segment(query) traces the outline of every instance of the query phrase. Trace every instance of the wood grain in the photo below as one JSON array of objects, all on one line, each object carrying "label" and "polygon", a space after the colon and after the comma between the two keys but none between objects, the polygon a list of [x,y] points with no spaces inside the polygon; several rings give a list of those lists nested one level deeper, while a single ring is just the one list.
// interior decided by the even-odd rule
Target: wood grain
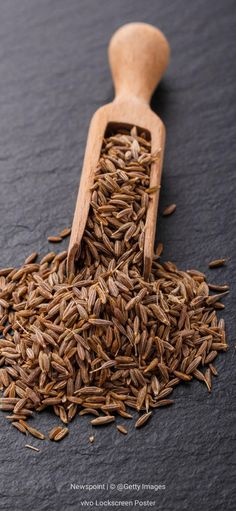
[{"label": "wood grain", "polygon": [[[149,132],[151,137],[151,148],[152,152],[160,151],[160,158],[152,166],[150,180],[150,187],[160,185],[165,139],[165,128],[159,117],[150,109],[149,102],[152,94],[163,74],[168,64],[170,51],[168,43],[163,34],[157,29],[145,23],[130,23],[117,30],[111,39],[109,46],[109,60],[115,88],[115,96],[114,101],[97,110],[91,121],[87,141],[81,178],[74,216],[68,254],[67,267],[69,273],[74,272],[74,263],[78,252],[88,216],[91,194],[90,190],[94,180],[94,174],[101,150],[104,134],[109,124],[137,126]],[[145,228],[144,259],[144,276],[147,278],[151,268],[154,241],[155,237],[159,193],[159,189],[150,199]]]}]

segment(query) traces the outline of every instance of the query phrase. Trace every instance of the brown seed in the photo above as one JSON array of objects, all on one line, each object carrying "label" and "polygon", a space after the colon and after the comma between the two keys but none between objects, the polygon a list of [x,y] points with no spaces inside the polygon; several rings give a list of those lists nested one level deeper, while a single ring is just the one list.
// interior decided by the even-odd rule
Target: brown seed
[{"label": "brown seed", "polygon": [[14,268],[12,267],[7,267],[9,268],[4,268],[0,269],[0,276],[5,276],[14,271]]},{"label": "brown seed", "polygon": [[26,258],[24,264],[26,265],[32,263],[37,259],[38,255],[38,253],[36,252],[34,252]]},{"label": "brown seed", "polygon": [[106,416],[101,416],[91,420],[92,421],[90,421],[93,426],[98,426],[107,424],[115,421],[115,417],[113,416],[109,416],[110,415]]},{"label": "brown seed", "polygon": [[[212,363],[218,353],[227,349],[224,319],[217,320],[217,310],[223,306],[220,301],[228,290],[228,286],[207,285],[205,274],[197,270],[180,271],[171,261],[160,264],[159,257],[164,247],[159,244],[148,281],[143,278],[143,255],[148,206],[157,187],[151,187],[151,165],[161,154],[150,154],[151,143],[147,134],[134,127],[130,130],[123,127],[119,133],[106,133],[92,188],[89,214],[81,243],[75,274],[66,275],[66,251],[46,254],[37,265],[33,253],[19,269],[7,268],[0,270],[0,383],[3,394],[0,405],[3,410],[9,410],[8,420],[17,423],[28,432],[27,418],[50,406],[58,418],[67,424],[76,415],[92,414],[99,424],[114,421],[113,412],[126,419],[133,418],[126,408],[145,410],[148,415],[150,409],[169,405],[173,402],[169,397],[177,384],[195,377],[210,386],[209,377],[204,375],[200,366],[206,366],[206,374],[218,374]],[[49,433],[49,437],[63,437],[65,428],[58,426]],[[59,240],[70,233],[67,228],[59,234]],[[36,438],[45,436],[36,430]],[[141,423],[147,419],[145,414],[140,417]],[[218,293],[210,295],[209,290]]]},{"label": "brown seed", "polygon": [[209,392],[211,392],[212,385],[211,378],[211,370],[212,369],[208,368],[205,373],[205,382],[207,386]]},{"label": "brown seed", "polygon": [[144,370],[144,374],[148,373],[149,372],[154,370],[159,365],[158,360],[157,358],[154,358],[150,363]]},{"label": "brown seed", "polygon": [[0,409],[4,411],[13,411],[14,407],[14,405],[12,404],[0,404]]},{"label": "brown seed", "polygon": [[147,385],[146,385],[142,388],[141,388],[138,394],[137,399],[137,410],[140,411],[142,407],[147,394]]},{"label": "brown seed", "polygon": [[220,302],[215,302],[214,304],[214,308],[218,310],[221,310],[225,308],[225,305]]},{"label": "brown seed", "polygon": [[173,392],[173,388],[171,387],[167,387],[162,390],[161,390],[156,399],[159,401],[159,400],[164,398],[171,394]]},{"label": "brown seed", "polygon": [[46,239],[48,239],[48,242],[55,243],[61,242],[62,241],[62,237],[60,236],[50,236]]},{"label": "brown seed", "polygon": [[52,440],[53,440],[56,434],[60,432],[62,428],[60,427],[62,426],[56,426],[50,430],[48,434],[49,439]]},{"label": "brown seed", "polygon": [[17,421],[21,419],[26,420],[27,418],[27,416],[22,414],[14,414],[6,416],[6,419],[10,421]]},{"label": "brown seed", "polygon": [[26,430],[33,436],[37,438],[42,440],[45,439],[45,435],[41,433],[41,432],[36,429],[29,426],[25,421],[21,420],[18,422],[25,427]]},{"label": "brown seed", "polygon": [[61,428],[59,432],[58,430],[57,433],[53,436],[53,440],[55,441],[59,441],[63,439],[69,432],[69,429],[65,427],[66,428]]},{"label": "brown seed", "polygon": [[218,302],[218,300],[219,300],[225,296],[230,292],[228,291],[225,292],[216,294],[217,295],[213,295],[209,296],[206,300],[206,302],[208,305],[212,305]]},{"label": "brown seed", "polygon": [[117,425],[117,430],[121,433],[125,435],[129,432],[127,430],[124,426],[120,425]]},{"label": "brown seed", "polygon": [[23,426],[24,425],[18,422],[12,422],[11,424],[17,429],[24,434],[28,433],[27,432],[27,429]]},{"label": "brown seed", "polygon": [[214,350],[210,352],[205,359],[204,364],[205,362],[205,365],[210,363],[211,362],[215,359],[217,355],[217,351]]},{"label": "brown seed", "polygon": [[218,374],[217,370],[214,365],[210,363],[209,365],[209,369],[210,368],[212,373],[214,376],[218,376]]},{"label": "brown seed", "polygon": [[101,326],[105,327],[113,324],[112,323],[112,322],[108,320],[100,319],[97,318],[95,319],[92,318],[88,320],[89,323],[93,325]]},{"label": "brown seed", "polygon": [[155,404],[155,408],[166,406],[168,406],[174,403],[174,401],[173,400],[163,399],[159,401]]},{"label": "brown seed", "polygon": [[179,371],[174,371],[175,376],[179,378],[184,381],[191,381],[192,377],[189,374],[183,373]]},{"label": "brown seed", "polygon": [[200,381],[204,381],[203,382],[205,381],[205,377],[203,373],[197,369],[196,368],[193,372],[193,376]]},{"label": "brown seed", "polygon": [[47,254],[41,259],[40,264],[41,265],[46,264],[44,263],[49,263],[53,260],[56,255],[54,252],[51,252]]},{"label": "brown seed", "polygon": [[169,320],[165,312],[160,306],[156,304],[151,304],[153,305],[149,305],[149,308],[151,308],[154,314],[160,322],[164,323],[165,325],[169,326]]},{"label": "brown seed", "polygon": [[94,415],[98,417],[99,415],[98,411],[96,409],[92,408],[85,408],[79,412],[80,417],[81,416],[85,415],[90,414]]},{"label": "brown seed", "polygon": [[8,308],[10,304],[5,300],[2,298],[0,300],[0,306],[2,306],[4,308]]},{"label": "brown seed", "polygon": [[121,406],[120,404],[112,403],[110,404],[106,404],[101,406],[102,411],[109,412],[114,412],[119,410]]},{"label": "brown seed", "polygon": [[202,359],[202,357],[201,356],[197,356],[189,365],[186,370],[186,373],[187,375],[191,373],[197,368],[200,363]]},{"label": "brown seed", "polygon": [[222,266],[226,263],[227,259],[225,258],[220,258],[222,259],[218,259],[210,261],[208,265],[209,267],[210,268],[216,268]]},{"label": "brown seed", "polygon": [[64,238],[70,235],[71,231],[71,228],[67,228],[63,229],[59,234],[59,237]]},{"label": "brown seed", "polygon": [[172,214],[176,209],[176,204],[172,204],[166,207],[165,208],[162,213],[163,216],[168,216]]},{"label": "brown seed", "polygon": [[146,413],[140,416],[138,420],[137,420],[135,424],[135,428],[139,428],[145,425],[146,423],[149,419],[152,414],[152,412],[147,412],[149,413]]},{"label": "brown seed", "polygon": [[224,285],[212,284],[208,284],[209,289],[214,290],[212,291],[217,291],[221,292],[228,291],[229,289],[229,285],[225,284]]}]

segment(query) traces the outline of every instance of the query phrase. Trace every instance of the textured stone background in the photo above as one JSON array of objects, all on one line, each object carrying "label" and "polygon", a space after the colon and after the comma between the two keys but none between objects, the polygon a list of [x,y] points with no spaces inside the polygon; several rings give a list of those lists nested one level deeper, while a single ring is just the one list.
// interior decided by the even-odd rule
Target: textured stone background
[{"label": "textured stone background", "polygon": [[[33,249],[44,253],[48,250],[47,235],[71,223],[78,185],[89,120],[95,110],[112,99],[113,93],[106,53],[108,41],[114,30],[125,22],[142,20],[159,26],[168,37],[172,48],[172,61],[165,78],[153,100],[153,108],[164,120],[167,130],[167,141],[160,209],[172,202],[177,202],[177,211],[171,218],[159,218],[158,237],[165,245],[165,259],[174,261],[183,269],[194,267],[206,272],[214,282],[235,284],[235,123],[235,40],[234,36],[235,2],[230,0],[193,1],[177,0],[115,0],[1,0],[0,7],[0,228],[1,265],[18,265]],[[96,442],[92,446],[87,443],[91,429],[87,419],[75,420],[70,429],[71,433],[61,444],[45,443],[32,439],[31,444],[41,447],[40,454],[24,448],[25,438],[10,428],[1,414],[1,495],[0,508],[5,511],[38,510],[80,510],[82,498],[97,499],[116,497],[127,500],[135,498],[156,500],[155,511],[218,511],[235,509],[235,414],[232,391],[235,387],[235,304],[233,291],[225,301],[227,308],[223,315],[227,321],[231,349],[217,360],[220,377],[215,380],[212,395],[198,382],[180,386],[175,392],[176,402],[172,408],[158,410],[147,427],[138,433],[131,428],[128,437],[120,436],[114,428],[96,431]],[[133,491],[83,492],[70,490],[70,483],[157,483],[166,485],[166,491],[137,493]],[[227,268],[213,271],[207,269],[208,260],[227,255],[230,259]],[[48,413],[36,419],[35,423],[45,432],[58,421]]]}]

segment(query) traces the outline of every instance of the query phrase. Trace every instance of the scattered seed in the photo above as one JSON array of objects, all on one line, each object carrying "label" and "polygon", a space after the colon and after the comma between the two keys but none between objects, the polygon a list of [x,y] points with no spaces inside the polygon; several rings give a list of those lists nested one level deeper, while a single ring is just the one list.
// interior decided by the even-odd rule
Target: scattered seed
[{"label": "scattered seed", "polygon": [[164,399],[159,401],[155,404],[155,408],[166,406],[168,406],[174,403],[174,400],[172,400]]},{"label": "scattered seed", "polygon": [[176,204],[172,204],[166,207],[165,208],[162,213],[163,216],[168,216],[172,214],[173,214],[176,209]]},{"label": "scattered seed", "polygon": [[192,377],[189,374],[183,373],[179,371],[174,371],[175,376],[184,381],[191,381]]},{"label": "scattered seed", "polygon": [[62,241],[62,237],[60,236],[50,236],[46,239],[48,239],[48,242],[55,243],[61,242]]},{"label": "scattered seed", "polygon": [[38,257],[38,253],[37,252],[33,252],[31,255],[26,258],[24,263],[25,265],[33,263],[37,258]]},{"label": "scattered seed", "polygon": [[121,425],[117,425],[117,430],[121,433],[126,435],[128,433],[127,429],[123,426]]},{"label": "scattered seed", "polygon": [[21,424],[18,422],[12,422],[11,424],[22,433],[25,434],[27,433],[27,429]]},{"label": "scattered seed", "polygon": [[209,392],[211,392],[212,385],[211,378],[211,370],[212,369],[208,368],[205,373],[205,382],[207,386]]},{"label": "scattered seed", "polygon": [[215,268],[223,266],[226,263],[227,259],[225,258],[220,258],[222,259],[218,259],[210,261],[208,266],[210,267],[208,268]]},{"label": "scattered seed", "polygon": [[152,412],[147,412],[149,413],[146,413],[140,416],[138,420],[137,420],[135,424],[135,428],[139,428],[145,425],[146,423],[149,419],[152,414]]},{"label": "scattered seed", "polygon": [[56,426],[50,430],[48,434],[49,439],[52,440],[53,440],[57,433],[59,433],[61,430],[62,429],[61,426]]},{"label": "scattered seed", "polygon": [[65,427],[66,428],[60,428],[60,432],[59,430],[53,437],[54,442],[55,441],[59,441],[63,439],[69,432],[69,429]]},{"label": "scattered seed", "polygon": [[29,444],[25,444],[25,447],[35,451],[38,452],[40,452],[40,449],[36,448],[37,447],[32,446]]},{"label": "scattered seed", "polygon": [[98,426],[107,424],[115,421],[115,417],[113,416],[102,416],[95,418],[90,421],[93,426]]},{"label": "scattered seed", "polygon": [[202,357],[201,356],[197,356],[189,365],[186,370],[186,373],[187,375],[191,373],[197,368],[200,363],[202,359]]},{"label": "scattered seed", "polygon": [[210,290],[222,292],[230,290],[229,289],[229,285],[225,284],[224,285],[212,284],[208,284],[208,286]]},{"label": "scattered seed", "polygon": [[36,429],[29,426],[25,421],[21,420],[18,422],[33,436],[37,438],[42,440],[45,439],[45,435],[41,433],[41,432]]},{"label": "scattered seed", "polygon": [[[75,275],[66,276],[66,250],[59,253],[50,252],[35,264],[37,253],[31,254],[20,268],[3,268],[0,272],[0,381],[3,396],[0,401],[0,408],[9,412],[7,418],[15,428],[41,439],[45,438],[41,432],[30,427],[25,420],[49,406],[65,425],[77,415],[93,415],[92,426],[115,422],[115,414],[126,419],[133,419],[127,409],[143,411],[135,425],[140,428],[150,418],[152,409],[173,404],[169,396],[181,381],[190,381],[194,378],[204,382],[211,390],[211,376],[218,374],[212,363],[219,353],[227,349],[224,319],[218,321],[216,312],[224,306],[220,301],[228,292],[228,285],[207,284],[205,274],[197,270],[180,271],[172,262],[158,263],[164,246],[159,242],[148,282],[143,277],[143,254],[145,239],[147,209],[153,193],[158,192],[159,186],[150,186],[151,166],[158,156],[150,153],[150,141],[147,135],[136,128],[129,130],[122,128],[120,132],[105,136],[92,188],[89,214],[80,249]],[[56,426],[48,434],[50,440],[60,441],[68,432],[67,427]],[[66,227],[58,236],[49,236],[49,241],[58,242],[71,233]],[[171,214],[177,206],[169,205],[162,214]],[[122,426],[117,426],[118,431],[125,434]]]},{"label": "scattered seed", "polygon": [[59,234],[59,237],[64,238],[70,235],[71,231],[71,228],[67,228],[63,229]]},{"label": "scattered seed", "polygon": [[219,300],[225,296],[230,292],[228,291],[224,291],[226,292],[216,294],[214,295],[209,296],[206,300],[206,303],[209,305],[215,304]]},{"label": "scattered seed", "polygon": [[9,268],[4,268],[0,269],[0,276],[5,276],[9,274],[15,270],[14,267],[7,267]]}]

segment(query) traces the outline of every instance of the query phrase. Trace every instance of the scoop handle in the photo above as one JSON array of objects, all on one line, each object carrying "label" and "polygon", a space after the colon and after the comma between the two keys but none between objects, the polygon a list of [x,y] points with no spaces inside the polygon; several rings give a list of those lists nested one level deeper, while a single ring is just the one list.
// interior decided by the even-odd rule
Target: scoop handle
[{"label": "scoop handle", "polygon": [[149,103],[152,95],[166,68],[169,62],[170,48],[167,40],[162,32],[153,26],[145,23],[129,23],[118,29],[111,38],[108,51],[110,66],[115,87],[116,100],[124,96],[129,97],[133,96],[142,101]]}]

